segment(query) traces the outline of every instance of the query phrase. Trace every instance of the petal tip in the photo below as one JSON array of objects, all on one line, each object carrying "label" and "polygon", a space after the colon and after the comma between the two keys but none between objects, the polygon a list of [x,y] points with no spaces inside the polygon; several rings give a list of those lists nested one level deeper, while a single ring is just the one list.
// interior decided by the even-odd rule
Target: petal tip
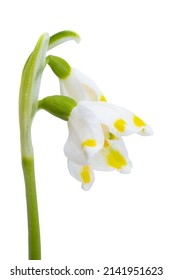
[{"label": "petal tip", "polygon": [[83,184],[82,182],[81,188],[85,191],[89,191],[91,188],[91,184]]},{"label": "petal tip", "polygon": [[153,135],[153,130],[150,125],[148,125],[145,127],[140,131],[137,133],[140,134],[142,136],[149,136]]}]

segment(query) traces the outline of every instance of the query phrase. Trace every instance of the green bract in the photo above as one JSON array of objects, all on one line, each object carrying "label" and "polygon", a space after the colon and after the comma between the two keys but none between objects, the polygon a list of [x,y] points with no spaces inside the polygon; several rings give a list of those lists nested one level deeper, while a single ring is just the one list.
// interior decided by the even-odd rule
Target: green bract
[{"label": "green bract", "polygon": [[55,56],[49,55],[46,59],[47,64],[51,67],[52,70],[55,74],[56,75],[61,79],[65,79],[66,78],[70,75],[71,69],[70,65],[63,59],[59,57]]},{"label": "green bract", "polygon": [[32,147],[29,142],[31,135],[31,124],[34,116],[37,111],[37,105],[41,79],[45,65],[46,54],[48,46],[49,40],[49,35],[45,32],[39,39],[33,51],[25,64],[22,74],[20,89],[19,102],[19,118],[20,122],[21,140],[21,144],[22,154],[26,156],[32,156]]},{"label": "green bract", "polygon": [[78,44],[80,41],[80,37],[76,32],[69,30],[64,30],[66,31],[62,31],[55,34],[50,37],[48,50],[49,50],[65,42],[71,40],[75,40]]},{"label": "green bract", "polygon": [[53,96],[49,96],[39,101],[38,105],[38,109],[43,109],[55,116],[64,120],[68,120],[71,112],[73,108],[77,106],[77,104],[72,98],[64,96],[55,95]]}]

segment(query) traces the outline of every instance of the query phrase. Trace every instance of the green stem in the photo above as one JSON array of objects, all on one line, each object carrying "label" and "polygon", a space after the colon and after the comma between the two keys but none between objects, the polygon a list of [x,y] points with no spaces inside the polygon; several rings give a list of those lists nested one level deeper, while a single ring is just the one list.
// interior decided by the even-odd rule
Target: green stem
[{"label": "green stem", "polygon": [[40,260],[41,258],[41,249],[40,234],[39,221],[38,208],[37,201],[36,184],[35,179],[34,160],[34,156],[31,137],[31,124],[27,126],[22,128],[20,138],[21,136],[21,152],[22,164],[25,182],[26,198],[27,207],[28,227],[28,238],[29,256],[29,260]]},{"label": "green stem", "polygon": [[41,260],[41,249],[40,238],[39,219],[37,201],[36,187],[35,180],[34,161],[34,157],[31,136],[31,130],[32,122],[37,111],[38,99],[39,92],[42,75],[45,67],[46,54],[48,47],[49,39],[49,35],[45,32],[39,39],[33,51],[25,64],[22,74],[20,89],[19,102],[19,115],[20,129],[21,151],[22,164],[23,168],[25,182],[27,207],[28,225],[29,260]]},{"label": "green stem", "polygon": [[28,232],[29,252],[29,260],[40,260],[41,258],[41,249],[40,234],[39,221],[38,208],[37,201],[36,186],[35,182],[34,161],[34,157],[28,158],[30,157],[23,157],[22,160],[22,165],[24,174],[26,191],[27,212],[28,218]]},{"label": "green stem", "polygon": [[79,36],[74,32],[68,31],[64,31],[53,35],[50,39],[49,34],[45,33],[41,35],[34,49],[25,64],[22,74],[20,89],[19,100],[19,116],[20,128],[21,150],[21,156],[25,182],[27,207],[28,225],[29,256],[30,260],[41,260],[41,248],[38,210],[37,201],[36,186],[35,182],[34,159],[31,136],[31,128],[32,122],[36,113],[38,109],[38,98],[41,80],[43,72],[45,67],[46,61],[46,54],[47,50],[52,48],[68,40],[75,39],[73,40],[79,41]]}]

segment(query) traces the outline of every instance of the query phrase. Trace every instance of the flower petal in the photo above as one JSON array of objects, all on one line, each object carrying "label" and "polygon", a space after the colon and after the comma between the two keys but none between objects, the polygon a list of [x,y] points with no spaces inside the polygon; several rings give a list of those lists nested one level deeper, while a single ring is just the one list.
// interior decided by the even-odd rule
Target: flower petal
[{"label": "flower petal", "polygon": [[82,87],[78,81],[75,78],[73,74],[73,70],[71,70],[71,74],[65,79],[59,79],[60,83],[60,89],[61,95],[66,96],[73,98],[76,102],[78,102],[83,99],[84,101],[85,99],[85,95],[83,91]]},{"label": "flower petal", "polygon": [[110,130],[110,132],[120,137],[121,136],[125,136],[129,135],[133,133],[137,133],[143,135],[148,135],[152,134],[152,130],[150,126],[143,121],[138,117],[136,116],[131,112],[121,107],[117,106],[114,105],[107,102],[96,102],[82,101],[84,102],[80,102],[85,106],[88,107],[94,112],[98,119],[101,124],[104,125],[108,126]]},{"label": "flower petal", "polygon": [[88,190],[90,189],[94,181],[94,173],[90,166],[88,165],[82,166],[75,163],[69,160],[68,163],[68,168],[71,175],[76,179],[81,182],[82,182],[82,188],[87,191]]},{"label": "flower petal", "polygon": [[81,145],[77,145],[74,139],[69,134],[69,136],[65,144],[64,149],[64,153],[66,156],[68,158],[78,164],[82,164],[80,165],[86,164],[86,157],[82,149]]},{"label": "flower petal", "polygon": [[80,82],[82,86],[85,91],[86,96],[86,100],[96,101],[100,101],[101,98],[103,100],[101,101],[106,101],[103,97],[103,96],[100,90],[94,82],[93,80],[92,80],[88,77],[78,70],[73,68],[73,73],[78,81]]},{"label": "flower petal", "polygon": [[102,126],[106,126],[112,134],[114,134],[120,137],[122,133],[116,129],[116,128],[114,125],[115,121],[120,119],[120,115],[119,112],[109,107],[109,103],[105,102],[96,102],[84,101],[79,102],[84,106],[88,108],[90,108],[95,115],[98,120]]},{"label": "flower petal", "polygon": [[65,155],[72,161],[77,164],[86,165],[103,146],[104,142],[104,137],[101,125],[98,122],[96,117],[90,109],[84,106],[79,103],[72,111],[68,121],[69,131],[69,136],[64,148]]},{"label": "flower petal", "polygon": [[128,157],[128,154],[122,138],[118,139],[120,140],[105,140],[104,148],[95,156],[93,160],[91,165],[95,170],[104,171],[117,170],[122,173],[129,173],[132,167],[132,164]]},{"label": "flower petal", "polygon": [[61,94],[67,96],[68,96],[74,99],[78,102],[84,100],[97,101],[101,100],[102,101],[106,101],[106,100],[97,86],[94,82],[82,73],[76,69],[72,68],[71,70],[71,74],[65,79],[60,80],[60,86]]},{"label": "flower petal", "polygon": [[126,125],[126,127],[123,132],[125,133],[121,135],[128,135],[133,133],[137,133],[144,136],[150,135],[154,134],[153,133],[151,126],[145,122],[137,116],[130,111],[122,107],[113,105],[109,103],[108,106],[119,113],[120,117],[121,120],[121,116],[122,117]]}]

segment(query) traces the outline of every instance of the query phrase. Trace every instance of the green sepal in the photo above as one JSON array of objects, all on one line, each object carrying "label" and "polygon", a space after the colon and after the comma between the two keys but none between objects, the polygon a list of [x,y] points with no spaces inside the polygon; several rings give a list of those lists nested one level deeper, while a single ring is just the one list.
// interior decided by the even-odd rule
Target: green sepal
[{"label": "green sepal", "polygon": [[65,79],[66,78],[70,75],[71,69],[70,65],[63,59],[59,57],[55,56],[49,55],[46,59],[47,64],[50,66],[52,70],[55,74],[57,76],[61,79]]},{"label": "green sepal", "polygon": [[53,95],[55,96],[49,96],[39,101],[38,106],[38,110],[41,109],[43,109],[55,116],[62,119],[67,121],[73,108],[77,106],[77,105],[76,101],[69,97],[65,96],[57,95]]}]

